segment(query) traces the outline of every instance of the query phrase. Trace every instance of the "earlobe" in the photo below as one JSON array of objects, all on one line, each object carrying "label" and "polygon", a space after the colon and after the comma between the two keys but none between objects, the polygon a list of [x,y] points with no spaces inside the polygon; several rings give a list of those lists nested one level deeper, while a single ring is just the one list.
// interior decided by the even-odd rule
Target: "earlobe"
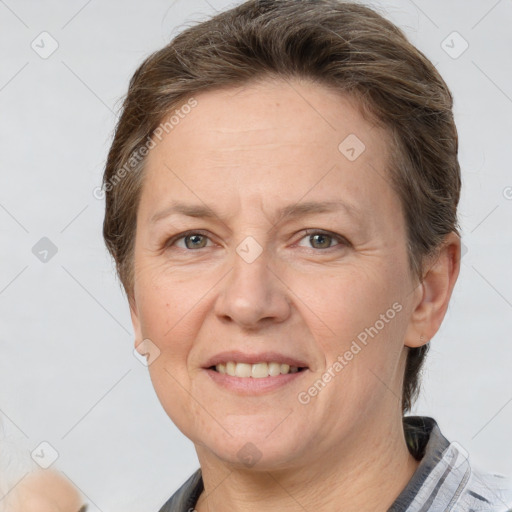
[{"label": "earlobe", "polygon": [[460,266],[460,237],[453,232],[447,235],[435,258],[428,265],[422,281],[417,289],[419,298],[412,311],[410,321],[405,339],[405,345],[411,347],[419,347],[429,342],[439,329],[446,313],[453,289],[459,274]]}]

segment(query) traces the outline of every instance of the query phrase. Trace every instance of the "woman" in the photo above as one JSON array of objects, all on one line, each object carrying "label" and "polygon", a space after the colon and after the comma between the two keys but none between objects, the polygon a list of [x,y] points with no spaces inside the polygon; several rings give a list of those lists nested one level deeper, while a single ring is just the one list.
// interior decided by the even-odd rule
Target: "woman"
[{"label": "woman", "polygon": [[431,417],[405,417],[418,393],[420,370],[430,342],[443,320],[461,265],[457,213],[461,182],[451,93],[435,68],[394,25],[362,5],[336,1],[249,1],[184,31],[167,46],[149,57],[133,75],[106,165],[103,187],[106,193],[104,237],[128,297],[138,352],[146,354],[155,391],[170,418],[195,445],[201,468],[170,498],[160,511],[250,511],[254,510],[365,511],[510,510],[512,485],[506,479],[471,468],[462,446],[447,441]]}]

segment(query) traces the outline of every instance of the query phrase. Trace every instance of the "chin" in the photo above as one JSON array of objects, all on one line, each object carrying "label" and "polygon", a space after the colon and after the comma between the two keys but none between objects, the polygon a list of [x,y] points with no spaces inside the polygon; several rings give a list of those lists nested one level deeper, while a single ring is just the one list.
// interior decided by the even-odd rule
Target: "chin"
[{"label": "chin", "polygon": [[196,447],[200,460],[203,453],[207,458],[209,454],[213,454],[216,458],[237,469],[249,469],[257,471],[266,471],[286,468],[295,465],[296,461],[303,459],[303,454],[307,447],[313,446],[309,438],[305,436],[304,429],[300,433],[294,428],[291,432],[289,424],[287,429],[280,429],[275,417],[271,423],[265,418],[247,415],[247,417],[238,417],[238,423],[234,417],[227,418],[229,426],[227,430],[231,435],[223,431],[219,434],[218,429],[209,432],[208,439],[204,438],[204,433],[198,437],[197,441],[192,439]]}]

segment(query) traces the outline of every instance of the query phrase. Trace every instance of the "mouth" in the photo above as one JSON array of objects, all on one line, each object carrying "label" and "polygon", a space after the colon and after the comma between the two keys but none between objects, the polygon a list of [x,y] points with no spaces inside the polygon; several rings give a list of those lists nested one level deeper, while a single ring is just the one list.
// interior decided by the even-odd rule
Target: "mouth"
[{"label": "mouth", "polygon": [[293,366],[285,363],[280,363],[275,361],[269,362],[259,362],[251,364],[247,363],[233,361],[229,361],[225,363],[219,363],[208,368],[215,371],[220,374],[225,374],[233,377],[246,378],[257,378],[276,377],[280,375],[284,375],[296,373],[306,370],[308,368],[306,367]]},{"label": "mouth", "polygon": [[269,392],[280,388],[300,378],[309,368],[305,362],[298,359],[274,352],[268,352],[257,354],[247,354],[236,351],[220,353],[207,361],[203,368],[214,382],[222,387],[238,394],[251,395]]}]

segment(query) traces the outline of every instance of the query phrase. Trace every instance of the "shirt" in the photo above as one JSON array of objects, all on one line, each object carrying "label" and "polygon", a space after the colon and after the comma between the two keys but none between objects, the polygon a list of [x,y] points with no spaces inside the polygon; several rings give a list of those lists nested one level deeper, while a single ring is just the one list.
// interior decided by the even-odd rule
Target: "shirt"
[{"label": "shirt", "polygon": [[[411,479],[391,506],[387,512],[512,512],[512,480],[499,474],[485,472],[470,464],[469,457],[463,447],[456,442],[450,443],[442,434],[435,420],[429,417],[415,416],[405,416],[403,420],[405,436],[409,450],[416,459],[421,461]],[[192,512],[204,487],[200,468],[174,493],[158,512]]]}]

